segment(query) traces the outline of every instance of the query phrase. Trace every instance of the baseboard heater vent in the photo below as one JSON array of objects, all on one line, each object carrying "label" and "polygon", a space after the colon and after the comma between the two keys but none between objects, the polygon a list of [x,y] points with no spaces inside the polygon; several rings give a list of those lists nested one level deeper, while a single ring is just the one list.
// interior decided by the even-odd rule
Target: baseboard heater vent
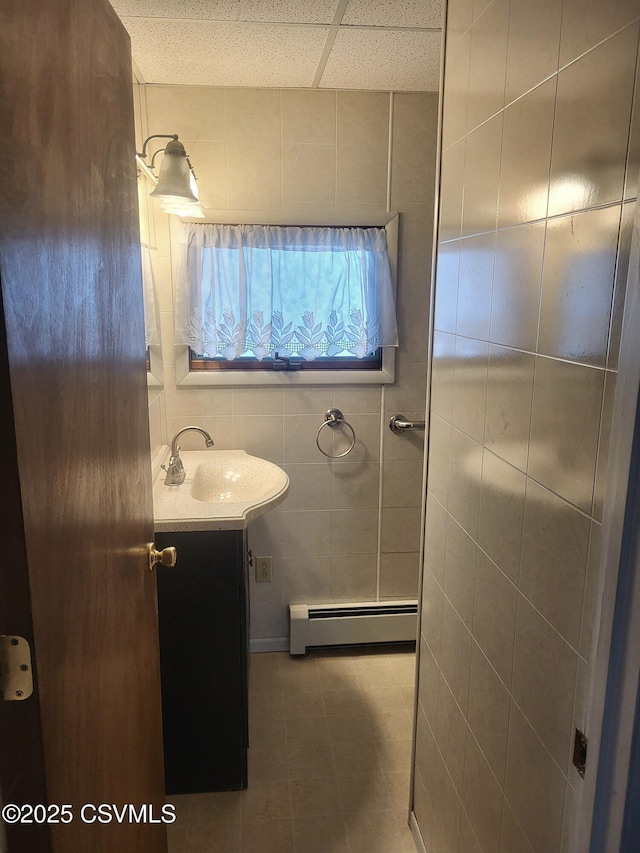
[{"label": "baseboard heater vent", "polygon": [[290,655],[304,655],[309,647],[402,642],[416,641],[417,632],[417,601],[394,601],[319,605],[293,604],[289,606],[290,618]]}]

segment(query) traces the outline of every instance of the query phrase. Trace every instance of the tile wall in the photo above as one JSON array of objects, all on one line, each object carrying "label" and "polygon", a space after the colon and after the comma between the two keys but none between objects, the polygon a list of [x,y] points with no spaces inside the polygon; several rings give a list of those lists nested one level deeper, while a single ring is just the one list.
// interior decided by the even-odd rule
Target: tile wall
[{"label": "tile wall", "polygon": [[[229,89],[147,85],[144,90],[147,133],[178,133],[196,167],[204,208],[348,211],[385,211],[390,197],[390,210],[401,212],[398,288],[398,312],[401,341],[397,361],[396,383],[391,386],[270,388],[179,388],[175,384],[169,219],[152,205],[145,227],[156,250],[153,259],[161,313],[165,390],[153,393],[150,407],[152,447],[193,422],[209,430],[219,448],[241,448],[281,465],[291,477],[290,497],[278,509],[252,523],[248,541],[254,555],[273,555],[273,583],[251,586],[251,637],[256,640],[288,636],[288,603],[389,599],[417,596],[418,581],[423,434],[395,436],[385,426],[394,413],[424,419],[437,112],[437,95],[338,91]],[[353,452],[340,461],[329,461],[316,450],[315,437],[326,409],[337,406],[356,430],[358,441]],[[184,447],[200,448],[200,444],[185,437]]]},{"label": "tile wall", "polygon": [[572,820],[583,784],[571,762],[574,728],[585,725],[582,689],[591,653],[591,633],[600,542],[608,441],[631,229],[638,186],[639,95],[636,90],[640,9],[634,0],[603,3],[590,0],[449,0],[443,135],[442,184],[436,302],[414,808],[428,853],[558,853],[572,849]]}]

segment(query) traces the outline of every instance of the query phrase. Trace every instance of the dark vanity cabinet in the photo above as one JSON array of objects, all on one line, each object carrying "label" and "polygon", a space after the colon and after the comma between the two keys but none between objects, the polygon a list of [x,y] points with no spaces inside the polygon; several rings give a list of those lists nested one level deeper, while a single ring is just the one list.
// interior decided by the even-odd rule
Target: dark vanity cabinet
[{"label": "dark vanity cabinet", "polygon": [[247,623],[247,587],[244,530],[224,530],[220,531],[188,531],[155,533],[156,549],[174,545],[178,551],[176,568],[157,566],[157,575],[166,793],[171,794],[232,790],[246,787],[248,726],[247,693],[248,638]]}]

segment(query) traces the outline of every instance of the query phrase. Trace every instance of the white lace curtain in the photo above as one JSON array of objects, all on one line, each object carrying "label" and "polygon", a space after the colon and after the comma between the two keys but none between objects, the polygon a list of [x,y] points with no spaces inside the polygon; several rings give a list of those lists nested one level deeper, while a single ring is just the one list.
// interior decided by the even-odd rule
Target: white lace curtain
[{"label": "white lace curtain", "polygon": [[380,346],[398,346],[394,299],[386,247],[386,231],[382,228],[329,228],[322,227],[228,226],[186,222],[181,228],[175,299],[175,343],[188,345],[198,354],[227,359],[250,357],[260,359],[278,354],[309,359],[346,356],[361,358],[374,352]]},{"label": "white lace curtain", "polygon": [[143,285],[145,338],[145,347],[147,348],[151,345],[156,345],[160,343],[159,332],[159,327],[155,294],[155,287],[149,248],[146,244],[141,244],[142,281]]}]

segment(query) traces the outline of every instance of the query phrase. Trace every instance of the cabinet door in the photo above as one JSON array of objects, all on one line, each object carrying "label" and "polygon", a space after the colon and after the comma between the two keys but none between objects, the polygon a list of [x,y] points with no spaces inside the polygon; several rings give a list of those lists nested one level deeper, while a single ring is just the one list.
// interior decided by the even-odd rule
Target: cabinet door
[{"label": "cabinet door", "polygon": [[241,531],[156,533],[156,548],[175,545],[179,557],[174,569],[158,566],[158,588],[166,791],[170,794],[238,789],[246,786],[247,709],[246,696],[246,612]]}]

